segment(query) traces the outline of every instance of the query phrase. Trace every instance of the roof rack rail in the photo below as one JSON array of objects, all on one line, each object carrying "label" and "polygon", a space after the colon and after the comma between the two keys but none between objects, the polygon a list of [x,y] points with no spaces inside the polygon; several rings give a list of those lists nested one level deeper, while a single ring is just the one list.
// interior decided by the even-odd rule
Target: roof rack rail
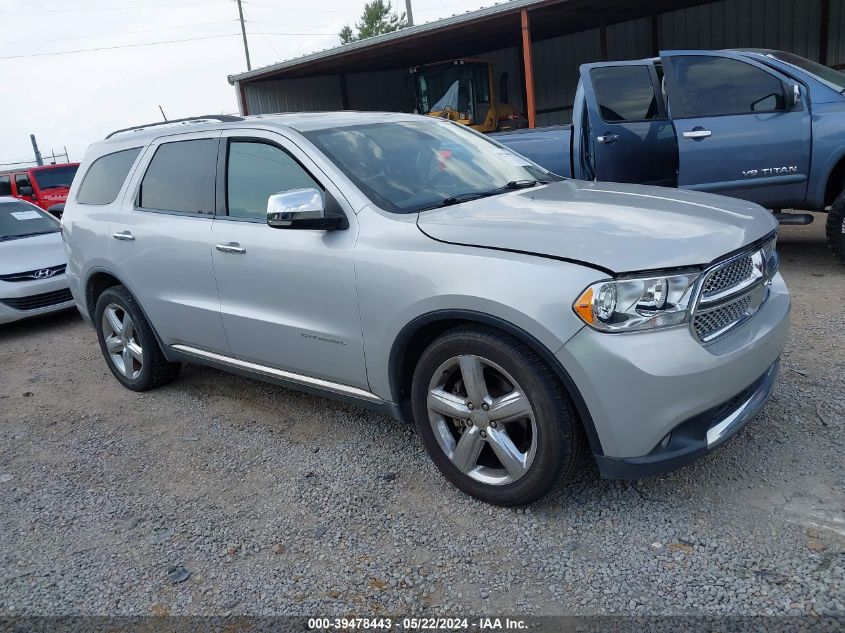
[{"label": "roof rack rail", "polygon": [[243,121],[245,118],[234,115],[203,115],[201,116],[189,117],[133,126],[117,130],[110,133],[104,138],[109,139],[118,134],[131,131],[137,131],[148,128],[159,126],[165,126],[171,124],[180,123],[199,122],[209,120],[215,120],[221,122],[232,122]]}]

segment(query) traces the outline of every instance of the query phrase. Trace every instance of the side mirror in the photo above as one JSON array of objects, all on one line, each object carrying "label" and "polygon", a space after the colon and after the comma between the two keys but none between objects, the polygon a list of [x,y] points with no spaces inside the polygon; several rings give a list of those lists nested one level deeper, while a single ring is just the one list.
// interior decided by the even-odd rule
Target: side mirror
[{"label": "side mirror", "polygon": [[800,85],[796,83],[797,84],[787,84],[787,105],[789,108],[793,108],[797,106],[801,103],[801,90]]},{"label": "side mirror", "polygon": [[24,187],[19,187],[18,190],[19,195],[26,196],[32,196],[33,194],[33,188],[30,186],[22,186]]},{"label": "side mirror", "polygon": [[273,194],[268,198],[267,209],[267,223],[270,227],[280,229],[317,230],[329,231],[341,229],[346,227],[346,217],[341,214],[327,214],[322,196],[318,190],[313,188],[304,188]]}]

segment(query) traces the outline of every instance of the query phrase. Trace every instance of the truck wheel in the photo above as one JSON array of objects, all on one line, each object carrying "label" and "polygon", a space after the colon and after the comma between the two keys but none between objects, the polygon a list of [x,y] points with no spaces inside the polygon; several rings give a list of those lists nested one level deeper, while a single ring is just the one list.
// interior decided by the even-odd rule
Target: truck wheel
[{"label": "truck wheel", "polygon": [[826,225],[826,233],[828,244],[837,259],[841,264],[845,264],[845,191],[834,201],[828,214]]},{"label": "truck wheel", "polygon": [[108,288],[100,295],[95,308],[96,331],[101,349],[110,370],[121,384],[133,391],[145,391],[165,384],[174,380],[180,369],[180,364],[167,361],[149,324],[135,299],[125,287],[119,285]]},{"label": "truck wheel", "polygon": [[412,387],[412,407],[416,426],[428,452],[443,475],[464,492],[483,501],[502,506],[514,506],[527,504],[543,496],[557,483],[573,473],[581,456],[583,435],[569,398],[546,364],[524,344],[502,332],[483,326],[463,326],[449,331],[434,341],[423,354],[415,370]]}]

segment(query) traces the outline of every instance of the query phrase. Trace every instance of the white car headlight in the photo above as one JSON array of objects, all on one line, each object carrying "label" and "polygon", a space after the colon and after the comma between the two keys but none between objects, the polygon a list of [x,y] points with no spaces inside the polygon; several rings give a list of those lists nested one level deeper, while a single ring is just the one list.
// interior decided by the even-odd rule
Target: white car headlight
[{"label": "white car headlight", "polygon": [[674,275],[611,279],[595,283],[584,290],[573,305],[574,312],[588,325],[603,332],[621,332],[669,327],[688,323],[690,305],[695,285],[700,273],[693,272]]}]

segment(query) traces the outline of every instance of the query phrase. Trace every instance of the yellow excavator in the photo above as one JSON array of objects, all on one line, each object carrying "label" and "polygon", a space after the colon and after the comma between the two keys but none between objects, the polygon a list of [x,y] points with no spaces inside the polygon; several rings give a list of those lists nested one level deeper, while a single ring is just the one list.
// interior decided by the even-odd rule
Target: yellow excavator
[{"label": "yellow excavator", "polygon": [[481,59],[467,58],[420,66],[410,69],[413,80],[417,113],[444,118],[466,125],[480,132],[491,132],[525,127],[527,119],[507,102],[507,73],[502,73],[498,100],[494,86],[494,73],[492,64]]}]

